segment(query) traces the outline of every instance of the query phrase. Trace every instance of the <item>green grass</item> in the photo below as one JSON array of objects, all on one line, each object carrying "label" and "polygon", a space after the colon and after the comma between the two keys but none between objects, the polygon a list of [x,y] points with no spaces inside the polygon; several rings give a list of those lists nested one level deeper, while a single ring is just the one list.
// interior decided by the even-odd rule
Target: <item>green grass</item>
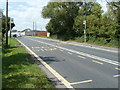
[{"label": "green grass", "polygon": [[3,52],[2,57],[3,55],[2,62],[2,88],[54,88],[53,84],[50,81],[42,70],[35,64],[34,63],[31,58],[31,57],[27,52],[24,47],[20,46],[15,46],[19,44],[18,41],[17,41],[13,38],[11,39],[10,40],[10,46],[6,48],[3,48]]}]

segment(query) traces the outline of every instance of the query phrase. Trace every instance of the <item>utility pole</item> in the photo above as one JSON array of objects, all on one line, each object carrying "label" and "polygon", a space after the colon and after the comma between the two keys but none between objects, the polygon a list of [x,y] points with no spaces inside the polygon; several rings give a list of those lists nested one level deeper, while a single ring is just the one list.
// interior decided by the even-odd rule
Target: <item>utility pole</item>
[{"label": "utility pole", "polygon": [[37,22],[35,22],[35,30],[37,30]]},{"label": "utility pole", "polygon": [[6,0],[6,46],[8,46],[8,0]]},{"label": "utility pole", "polygon": [[33,22],[33,31],[34,29],[34,20]]},{"label": "utility pole", "polygon": [[10,39],[11,37],[11,19],[13,18],[10,18]]}]

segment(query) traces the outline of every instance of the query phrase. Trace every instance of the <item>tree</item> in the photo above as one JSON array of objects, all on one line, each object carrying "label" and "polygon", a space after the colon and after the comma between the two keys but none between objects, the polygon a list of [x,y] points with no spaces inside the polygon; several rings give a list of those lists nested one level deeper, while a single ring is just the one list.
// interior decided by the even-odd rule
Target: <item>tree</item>
[{"label": "tree", "polygon": [[107,1],[108,8],[108,12],[110,17],[114,19],[112,20],[117,20],[117,22],[120,26],[120,1],[117,2],[105,0]]},{"label": "tree", "polygon": [[[2,34],[3,38],[6,32],[6,24],[5,21],[6,23],[5,18],[7,17],[3,16],[2,19]],[[10,17],[8,17],[8,32],[10,29]],[[11,29],[16,26],[15,25],[14,23],[11,23]]]},{"label": "tree", "polygon": [[83,20],[86,20],[87,21],[86,25],[87,23],[86,27],[87,25],[87,31],[88,29],[87,34],[91,34],[89,35],[97,37],[99,33],[98,34],[100,26],[101,18],[103,11],[101,5],[96,2],[88,2],[86,3],[85,1],[85,5],[84,3],[80,8],[78,12],[78,15],[75,19],[74,27],[76,32],[76,35],[80,36],[80,37],[84,35],[83,32],[84,29]]},{"label": "tree", "polygon": [[82,2],[51,2],[46,6],[45,6],[42,12],[43,17],[46,18],[50,18],[50,22],[48,23],[46,27],[48,31],[49,31],[55,34],[59,37],[66,37],[66,39],[71,38],[74,36],[73,23],[74,25],[74,19],[77,15],[78,14],[79,6],[83,4]]}]

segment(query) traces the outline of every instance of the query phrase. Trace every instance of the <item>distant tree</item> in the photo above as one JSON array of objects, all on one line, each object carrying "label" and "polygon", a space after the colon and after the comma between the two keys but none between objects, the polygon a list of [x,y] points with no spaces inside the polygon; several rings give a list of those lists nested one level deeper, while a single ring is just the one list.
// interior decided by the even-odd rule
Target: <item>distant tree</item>
[{"label": "distant tree", "polygon": [[12,30],[12,32],[17,32],[17,30]]},{"label": "distant tree", "polygon": [[107,2],[108,10],[109,16],[115,20],[117,20],[117,21],[120,26],[120,1],[116,2],[113,1],[115,0],[112,1],[106,0]]}]

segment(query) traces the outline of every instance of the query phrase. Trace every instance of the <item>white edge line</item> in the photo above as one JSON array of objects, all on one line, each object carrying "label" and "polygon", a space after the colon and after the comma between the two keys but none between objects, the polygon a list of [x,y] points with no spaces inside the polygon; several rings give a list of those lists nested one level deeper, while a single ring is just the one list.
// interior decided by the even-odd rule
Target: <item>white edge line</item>
[{"label": "white edge line", "polygon": [[113,75],[113,77],[119,77],[120,75]]},{"label": "white edge line", "polygon": [[116,70],[120,70],[120,68],[115,68]]},{"label": "white edge line", "polygon": [[18,40],[29,52],[30,50],[30,53],[34,55],[47,69],[59,80],[68,88],[73,88],[67,80],[65,79],[57,72],[45,62],[36,54],[29,48],[19,40],[16,38],[16,40]]},{"label": "white edge line", "polygon": [[[62,43],[70,44],[73,45],[85,47],[90,48],[92,48],[105,51],[109,52],[118,53],[118,51],[105,49],[103,48],[96,47],[92,46],[93,47],[89,46],[80,45],[76,43],[70,43],[72,42],[68,43],[63,41],[61,41]],[[47,38],[35,37],[36,38],[46,39],[50,41],[50,40],[58,42],[60,42],[60,41],[58,40],[49,39]],[[30,35],[30,37],[31,37],[31,36]]]},{"label": "white edge line", "polygon": [[105,49],[97,47],[91,46],[93,47],[89,46],[81,45],[78,44],[68,43],[69,44],[78,46],[90,48],[101,50],[109,52],[118,53],[118,51]]}]

